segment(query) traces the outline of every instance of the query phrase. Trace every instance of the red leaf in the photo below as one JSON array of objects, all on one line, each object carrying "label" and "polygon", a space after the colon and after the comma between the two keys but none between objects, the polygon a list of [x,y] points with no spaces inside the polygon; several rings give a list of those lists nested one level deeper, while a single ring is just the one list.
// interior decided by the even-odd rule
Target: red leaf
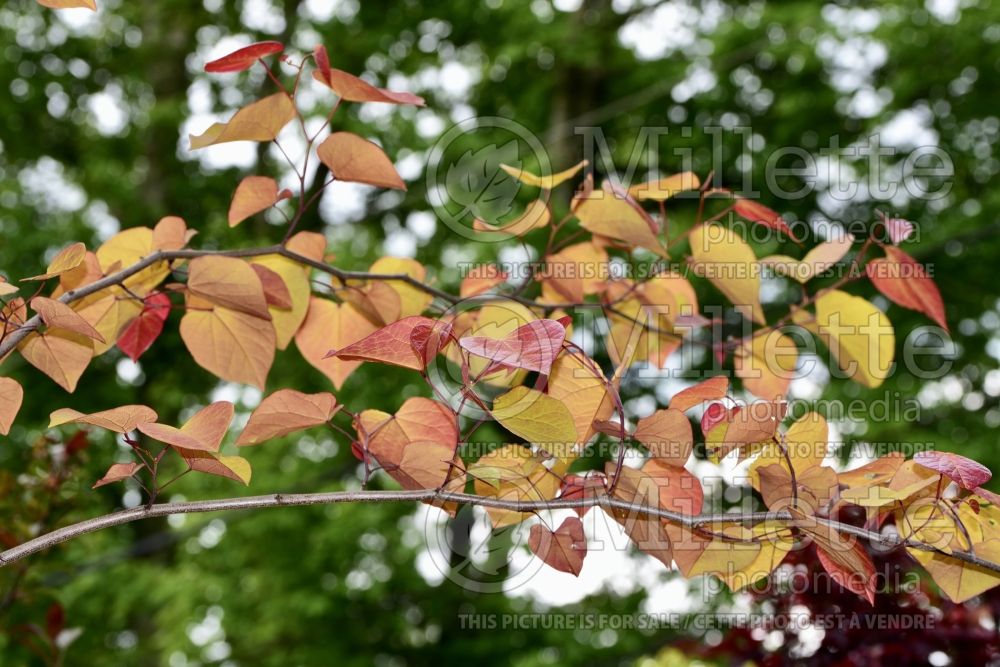
[{"label": "red leaf", "polygon": [[793,240],[797,240],[792,231],[785,222],[780,214],[773,210],[753,200],[738,198],[734,204],[734,210],[737,214],[751,222],[762,224],[767,227],[786,233]]},{"label": "red leaf", "polygon": [[528,544],[530,549],[546,563],[557,570],[579,576],[587,550],[587,544],[582,522],[577,517],[567,517],[554,533],[541,524],[536,524],[531,527]]},{"label": "red leaf", "polygon": [[324,45],[317,45],[314,50],[314,58],[320,74],[324,81],[329,81],[331,77],[331,71],[328,53]]},{"label": "red leaf", "polygon": [[432,328],[438,323],[434,320],[420,316],[411,316],[385,326],[362,339],[339,350],[332,350],[323,358],[336,357],[341,359],[379,362],[416,370],[424,370],[430,358],[425,354],[420,354],[414,350],[412,343],[414,330],[424,331],[423,326]]},{"label": "red leaf", "polygon": [[472,354],[489,359],[494,365],[535,371],[547,376],[550,372],[552,364],[561,349],[566,332],[564,325],[554,320],[536,320],[520,326],[503,340],[480,336],[469,336],[459,341],[461,347]]},{"label": "red leaf", "polygon": [[62,605],[58,603],[53,603],[48,609],[46,613],[46,634],[50,639],[55,640],[65,627],[65,611]]},{"label": "red leaf", "polygon": [[974,490],[991,479],[992,474],[989,469],[975,461],[953,453],[933,451],[924,451],[914,455],[913,460],[920,465],[940,473],[951,479],[964,489]]},{"label": "red leaf", "polygon": [[890,246],[885,246],[886,257],[873,260],[866,267],[867,274],[873,285],[888,298],[900,306],[923,313],[947,331],[948,329],[942,297],[935,283],[927,274],[923,266],[903,250]]},{"label": "red leaf", "polygon": [[168,296],[163,293],[155,293],[145,298],[143,311],[126,326],[120,334],[117,343],[119,349],[135,362],[141,356],[161,334],[170,311],[171,304]]},{"label": "red leaf", "polygon": [[[705,411],[701,419],[701,428],[703,433],[707,433],[717,425],[728,419],[730,410],[723,403],[712,403]],[[739,410],[738,406],[732,411],[734,412]]]},{"label": "red leaf", "polygon": [[238,72],[248,69],[260,58],[283,51],[285,45],[276,41],[264,41],[255,43],[237,50],[221,58],[211,61],[204,66],[204,71],[215,73]]}]

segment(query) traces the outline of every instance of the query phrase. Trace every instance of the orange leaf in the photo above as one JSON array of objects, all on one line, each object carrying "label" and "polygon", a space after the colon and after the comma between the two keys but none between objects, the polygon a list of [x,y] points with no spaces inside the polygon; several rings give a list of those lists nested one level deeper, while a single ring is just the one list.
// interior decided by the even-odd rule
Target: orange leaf
[{"label": "orange leaf", "polygon": [[579,577],[587,551],[587,543],[582,522],[577,517],[568,517],[563,522],[554,532],[540,524],[533,525],[530,530],[528,544],[531,551],[553,568]]},{"label": "orange leaf", "polygon": [[325,139],[317,149],[318,158],[328,167],[335,178],[340,181],[357,182],[382,187],[406,190],[406,186],[396,171],[390,159],[379,146],[355,134],[347,132],[335,132]]},{"label": "orange leaf", "polygon": [[942,297],[932,278],[928,276],[923,266],[903,250],[892,246],[885,246],[886,257],[872,260],[866,267],[867,274],[873,285],[889,299],[902,307],[922,312],[947,331],[948,329]]},{"label": "orange leaf", "polygon": [[84,8],[96,11],[97,8],[95,0],[37,0],[38,4],[48,8],[57,9]]},{"label": "orange leaf", "polygon": [[460,288],[460,297],[467,298],[485,293],[494,287],[502,284],[507,281],[508,275],[497,267],[494,263],[476,267],[463,278]]},{"label": "orange leaf", "polygon": [[196,235],[197,231],[188,229],[184,220],[177,216],[165,216],[158,221],[153,230],[152,239],[152,245],[155,249],[167,251],[179,250],[185,247],[192,237]]},{"label": "orange leaf", "polygon": [[693,435],[691,425],[684,413],[675,409],[657,410],[651,415],[638,421],[633,437],[647,447],[655,460],[661,461],[665,464],[683,467],[691,454],[693,443]]},{"label": "orange leaf", "polygon": [[329,378],[336,389],[340,389],[350,374],[359,366],[361,362],[326,356],[330,349],[343,349],[364,338],[376,330],[376,326],[361,314],[356,307],[348,303],[337,304],[322,298],[310,297],[308,311],[305,319],[295,335],[296,345],[306,361]]},{"label": "orange leaf", "polygon": [[4,435],[8,435],[13,422],[22,404],[23,398],[23,389],[19,383],[14,379],[6,377],[0,377],[0,434]]},{"label": "orange leaf", "polygon": [[330,350],[326,356],[349,360],[370,361],[384,363],[414,370],[423,370],[429,361],[441,348],[446,340],[436,336],[434,341],[423,341],[437,346],[437,350],[431,355],[427,349],[417,349],[414,344],[420,341],[416,339],[423,328],[435,329],[438,323],[434,320],[419,315],[405,318],[375,331],[364,338],[339,350]]},{"label": "orange leaf", "polygon": [[77,383],[93,356],[93,345],[90,339],[75,333],[59,330],[51,330],[44,333],[31,333],[19,345],[19,350],[26,361],[47,375],[67,391],[71,393],[75,390]]},{"label": "orange leaf", "polygon": [[129,462],[131,463],[117,463],[110,466],[105,475],[92,486],[94,489],[132,477],[140,470],[146,467],[143,463]]},{"label": "orange leaf", "polygon": [[285,190],[279,193],[278,184],[273,178],[261,176],[247,176],[240,183],[235,190],[228,213],[228,223],[230,227],[234,227],[244,220],[272,206],[278,202],[291,196],[291,191]]},{"label": "orange leaf", "polygon": [[719,400],[727,395],[730,380],[724,376],[715,376],[679,392],[673,396],[669,404],[670,408],[683,412],[706,401]]},{"label": "orange leaf", "polygon": [[295,117],[296,111],[291,98],[283,91],[264,98],[238,110],[227,123],[215,123],[200,135],[190,135],[191,150],[221,143],[246,140],[264,142],[273,141],[284,126]]},{"label": "orange leaf", "polygon": [[375,87],[361,79],[341,70],[329,67],[329,63],[324,47],[317,47],[316,51],[319,68],[313,72],[313,76],[316,80],[332,89],[343,100],[355,102],[377,102],[395,104],[410,104],[420,106],[424,105],[423,98],[404,92],[397,92]]},{"label": "orange leaf", "polygon": [[270,318],[261,280],[248,262],[237,258],[220,256],[203,256],[190,261],[187,286],[191,293],[219,305],[266,320]]},{"label": "orange leaf", "polygon": [[50,415],[49,428],[69,423],[83,423],[103,428],[118,433],[126,433],[136,429],[139,424],[155,422],[158,417],[157,413],[149,407],[142,405],[128,405],[93,413],[85,414],[69,408],[64,408],[53,411]]},{"label": "orange leaf", "polygon": [[780,214],[758,202],[740,197],[734,203],[734,210],[736,214],[748,220],[785,233],[794,240],[796,239]]},{"label": "orange leaf", "polygon": [[265,398],[251,415],[249,420],[236,442],[239,446],[256,444],[300,430],[323,424],[332,417],[336,410],[336,398],[330,393],[305,394],[291,389],[282,389]]},{"label": "orange leaf", "polygon": [[37,296],[31,300],[31,307],[39,314],[46,325],[51,328],[64,330],[76,333],[98,341],[102,343],[106,342],[103,336],[96,330],[78,313],[62,302],[45,297]]},{"label": "orange leaf", "polygon": [[247,383],[262,389],[274,358],[276,341],[274,329],[269,321],[244,313],[222,307],[216,307],[211,310],[189,310],[182,319],[180,325],[180,334],[187,348],[196,362],[203,368],[224,380]]},{"label": "orange leaf", "polygon": [[251,466],[247,460],[238,456],[225,456],[210,452],[186,449],[181,447],[173,447],[175,451],[185,460],[191,470],[228,478],[249,485],[251,477]]}]

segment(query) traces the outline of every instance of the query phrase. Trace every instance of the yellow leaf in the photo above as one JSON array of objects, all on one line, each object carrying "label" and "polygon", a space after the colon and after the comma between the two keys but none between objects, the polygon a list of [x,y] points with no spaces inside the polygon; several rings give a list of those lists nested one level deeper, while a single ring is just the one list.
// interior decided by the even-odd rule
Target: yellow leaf
[{"label": "yellow leaf", "polygon": [[86,255],[86,246],[82,243],[75,243],[59,251],[49,264],[44,274],[24,279],[25,280],[44,280],[61,275],[78,267],[83,261]]},{"label": "yellow leaf", "polygon": [[[922,565],[952,602],[960,604],[1000,584],[1000,574],[954,558],[947,554],[908,548],[910,555]],[[1000,539],[991,539],[973,546],[974,555],[994,563],[1000,562]]]},{"label": "yellow leaf", "polygon": [[406,190],[406,185],[396,171],[391,160],[379,146],[355,134],[348,132],[335,132],[325,139],[317,149],[318,158],[330,169],[333,176],[339,181],[362,183],[379,187]]},{"label": "yellow leaf", "polygon": [[4,435],[8,435],[13,422],[20,409],[23,399],[23,389],[19,383],[14,379],[6,377],[0,377],[0,434]]},{"label": "yellow leaf", "polygon": [[[820,465],[826,456],[829,447],[828,424],[823,416],[815,412],[809,412],[790,426],[785,434],[779,438],[783,442],[794,470],[798,476],[810,468]],[[776,464],[788,471],[788,463],[778,444],[771,442],[765,445],[756,459],[749,467],[748,472],[754,487],[760,491],[760,482],[757,471],[765,466]]]},{"label": "yellow leaf", "polygon": [[886,315],[867,300],[838,290],[832,290],[822,294],[815,302],[816,313],[814,326],[842,370],[853,380],[867,387],[879,387],[890,372],[893,364],[895,345],[893,328]]},{"label": "yellow leaf", "polygon": [[142,312],[143,304],[117,286],[112,286],[73,303],[71,307],[103,337],[103,342],[95,341],[93,347],[94,357],[102,354],[115,344],[120,332],[131,320]]},{"label": "yellow leaf", "polygon": [[595,420],[603,421],[609,419],[614,409],[613,399],[608,390],[607,382],[596,362],[591,366],[574,354],[562,354],[554,361],[547,386],[548,395],[565,405],[571,413],[576,429],[575,442],[579,444],[588,442],[595,433],[593,426]]},{"label": "yellow leaf", "polygon": [[743,380],[744,387],[760,398],[771,400],[785,396],[795,371],[798,357],[798,349],[793,339],[775,330],[766,330],[741,343],[734,353],[734,364],[735,374]]},{"label": "yellow leaf", "polygon": [[26,361],[47,375],[68,392],[72,393],[75,389],[78,381],[93,356],[93,345],[90,339],[79,334],[63,330],[51,330],[44,333],[32,333],[22,340],[18,348]]},{"label": "yellow leaf", "polygon": [[339,350],[366,337],[378,328],[352,305],[347,303],[337,304],[325,299],[310,296],[307,316],[295,336],[296,345],[306,361],[329,378],[336,389],[340,389],[347,378],[362,362],[351,360],[343,360],[337,357],[325,357],[331,349]]},{"label": "yellow leaf", "polygon": [[528,205],[522,214],[513,220],[501,225],[494,225],[478,219],[473,220],[473,229],[482,232],[495,232],[507,236],[521,237],[531,231],[547,226],[551,219],[551,213],[546,202],[541,200],[535,200]]},{"label": "yellow leaf", "polygon": [[257,274],[247,262],[238,258],[218,256],[203,256],[190,261],[187,288],[192,294],[219,305],[264,319],[270,318],[262,284]]},{"label": "yellow leaf", "polygon": [[[399,295],[399,312],[395,317],[385,320],[386,313],[379,313],[387,324],[403,318],[422,314],[433,300],[433,296],[414,286],[398,280],[388,280],[384,283]],[[423,265],[413,259],[392,257],[382,257],[370,266],[369,272],[384,274],[404,274],[421,282],[426,279],[426,271]]]},{"label": "yellow leaf", "polygon": [[682,172],[657,180],[631,186],[628,191],[631,196],[640,201],[648,200],[663,201],[673,197],[680,192],[692,190],[696,190],[701,187],[701,181],[694,172]]},{"label": "yellow leaf", "polygon": [[599,285],[603,283],[610,275],[607,251],[589,240],[568,247],[546,257],[544,271],[542,275],[542,302],[555,304],[564,303],[581,303],[586,295],[595,294]]},{"label": "yellow leaf", "polygon": [[221,143],[246,140],[263,142],[272,141],[284,126],[295,117],[295,107],[290,97],[284,91],[266,97],[238,110],[227,123],[215,123],[199,136],[190,135],[191,150]]},{"label": "yellow leaf", "polygon": [[630,245],[645,248],[663,257],[667,257],[666,251],[661,245],[652,221],[635,203],[604,190],[596,190],[581,201],[574,212],[582,227],[593,233],[618,239]]},{"label": "yellow leaf", "polygon": [[180,322],[180,334],[187,348],[196,362],[203,368],[224,380],[250,384],[263,389],[275,352],[275,333],[270,321],[220,306],[208,310],[188,310]]},{"label": "yellow leaf", "polygon": [[761,324],[765,323],[759,298],[760,284],[759,267],[752,249],[745,241],[728,228],[715,224],[696,226],[689,234],[691,254],[696,274],[708,278],[733,304],[745,317]]},{"label": "yellow leaf", "polygon": [[266,255],[251,259],[250,263],[268,268],[280,276],[291,298],[291,308],[279,308],[269,305],[268,310],[276,335],[277,349],[282,350],[286,349],[305,319],[308,310],[311,293],[309,269],[288,258],[278,255]]},{"label": "yellow leaf", "polygon": [[492,416],[505,428],[528,441],[545,447],[548,451],[557,453],[563,451],[577,440],[577,429],[572,415],[564,403],[538,391],[524,386],[519,386],[495,399],[493,403]]},{"label": "yellow leaf", "polygon": [[774,522],[763,522],[750,528],[738,525],[715,527],[709,526],[713,531],[725,535],[727,539],[714,538],[704,547],[704,551],[689,570],[688,575],[711,574],[723,581],[734,592],[751,585],[766,577],[778,566],[794,545],[790,530],[782,524]]},{"label": "yellow leaf", "polygon": [[[506,444],[482,456],[468,468],[469,476],[473,478],[475,490],[478,495],[506,500],[523,502],[549,500],[556,495],[560,486],[560,478],[544,466],[543,459],[527,447],[516,444]],[[516,524],[532,516],[532,514],[494,508],[486,508],[495,528]]]},{"label": "yellow leaf", "polygon": [[539,176],[518,168],[507,165],[501,164],[500,168],[516,179],[527,185],[544,189],[551,189],[557,186],[576,175],[580,170],[587,166],[588,160],[584,160],[571,167],[555,174]]},{"label": "yellow leaf", "polygon": [[[127,268],[156,251],[153,230],[147,227],[138,227],[125,230],[115,235],[96,250],[96,256],[103,272],[107,274]],[[125,280],[124,285],[140,297],[144,297],[170,273],[166,260],[154,264],[131,276]]]}]

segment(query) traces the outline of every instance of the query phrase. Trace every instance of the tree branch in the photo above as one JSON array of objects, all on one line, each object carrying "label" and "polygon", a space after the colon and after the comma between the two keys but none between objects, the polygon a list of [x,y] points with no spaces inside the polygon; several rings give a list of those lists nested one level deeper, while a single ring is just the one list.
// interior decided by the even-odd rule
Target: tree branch
[{"label": "tree branch", "polygon": [[[520,512],[596,507],[617,510],[659,518],[695,530],[707,524],[754,524],[778,521],[792,521],[789,512],[723,513],[688,515],[655,507],[634,504],[605,495],[579,498],[536,501],[520,501],[431,489],[411,491],[353,491],[265,495],[236,498],[156,504],[128,509],[79,522],[39,536],[0,553],[0,567],[4,567],[68,540],[103,529],[145,519],[169,515],[246,509],[367,502],[375,503],[428,501],[435,502],[452,502]],[[897,535],[880,533],[840,522],[816,517],[818,522],[842,533],[852,535],[885,549],[902,546],[927,551],[940,552],[935,547],[918,541],[901,539]],[[972,553],[955,551],[947,556],[1000,574],[1000,565],[983,559]]]}]

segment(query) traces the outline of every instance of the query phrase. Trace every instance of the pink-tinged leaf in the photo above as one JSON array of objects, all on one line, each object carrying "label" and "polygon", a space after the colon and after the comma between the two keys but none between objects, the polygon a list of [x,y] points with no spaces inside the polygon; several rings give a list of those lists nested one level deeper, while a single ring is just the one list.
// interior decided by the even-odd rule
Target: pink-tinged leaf
[{"label": "pink-tinged leaf", "polygon": [[414,350],[412,343],[414,331],[423,327],[429,327],[432,331],[437,321],[421,316],[411,316],[388,325],[358,341],[339,350],[331,350],[324,358],[335,357],[346,360],[354,360],[384,363],[414,370],[423,370],[434,355],[420,354]]},{"label": "pink-tinged leaf", "polygon": [[876,575],[874,565],[860,542],[855,542],[852,548],[844,552],[829,552],[817,545],[817,555],[824,569],[836,583],[848,590],[865,598],[873,606],[876,590]]},{"label": "pink-tinged leaf", "polygon": [[[730,415],[730,409],[721,403],[712,403],[704,412],[701,419],[701,428],[703,433],[709,433],[714,427],[727,420]],[[731,410],[734,413],[740,409],[738,407]]]},{"label": "pink-tinged leaf", "polygon": [[970,490],[975,494],[995,506],[1000,508],[1000,495],[979,487]]},{"label": "pink-tinged leaf", "polygon": [[391,91],[386,89],[378,88],[355,76],[341,70],[329,67],[328,59],[325,59],[325,68],[323,62],[319,62],[319,68],[313,72],[314,79],[332,89],[342,100],[354,102],[374,102],[396,104],[410,104],[424,107],[424,99],[411,93]]},{"label": "pink-tinged leaf", "polygon": [[446,346],[450,339],[453,327],[452,323],[439,321],[431,325],[419,324],[412,329],[410,336],[410,345],[415,354],[422,359],[425,367],[430,364],[431,360]]},{"label": "pink-tinged leaf", "polygon": [[306,394],[290,389],[283,389],[275,392],[263,400],[254,411],[236,442],[237,446],[254,445],[300,430],[323,424],[336,413],[336,398],[328,392]]},{"label": "pink-tinged leaf", "polygon": [[[577,500],[601,496],[606,494],[606,477],[601,473],[586,476],[575,474],[565,476],[562,483],[559,499],[564,500]],[[574,511],[582,518],[593,506],[575,507]]]},{"label": "pink-tinged leaf", "polygon": [[132,477],[140,470],[146,467],[144,463],[138,463],[133,462],[129,463],[117,463],[112,465],[101,479],[94,484],[92,488],[97,488]]},{"label": "pink-tinged leaf", "polygon": [[119,349],[133,361],[137,361],[151,346],[163,331],[165,321],[169,315],[171,304],[168,296],[164,293],[154,293],[145,298],[143,311],[136,317],[121,331],[117,343]]},{"label": "pink-tinged leaf", "polygon": [[928,276],[923,266],[903,250],[892,246],[885,246],[886,257],[872,260],[866,267],[867,274],[873,285],[888,298],[900,306],[923,313],[947,331],[948,330],[943,299],[933,279]]},{"label": "pink-tinged leaf", "polygon": [[144,423],[137,425],[137,430],[153,439],[171,446],[192,449],[202,450],[206,449],[205,445],[192,436],[175,427],[159,423]]},{"label": "pink-tinged leaf", "polygon": [[518,368],[549,375],[552,364],[562,347],[566,332],[564,325],[555,320],[536,320],[520,326],[503,339],[496,339],[480,336],[470,336],[459,340],[460,346],[471,354],[491,360],[492,364],[513,369]]},{"label": "pink-tinged leaf", "polygon": [[669,407],[683,412],[706,401],[723,399],[727,394],[729,383],[728,377],[723,376],[715,376],[679,392],[672,397]]},{"label": "pink-tinged leaf", "polygon": [[751,222],[757,223],[784,233],[788,235],[792,240],[796,240],[791,230],[785,222],[781,215],[775,211],[755,201],[738,197],[734,203],[734,210],[737,214]]},{"label": "pink-tinged leaf", "polygon": [[204,71],[212,73],[223,73],[238,72],[248,69],[259,59],[283,51],[285,45],[276,41],[264,41],[249,45],[220,58],[205,64]]},{"label": "pink-tinged leaf", "polygon": [[890,241],[893,245],[898,245],[908,239],[913,233],[915,228],[912,222],[899,218],[892,218],[879,211],[878,214],[884,225]]},{"label": "pink-tinged leaf", "polygon": [[948,452],[932,451],[923,451],[914,455],[913,460],[920,465],[940,473],[954,481],[963,488],[969,490],[976,489],[991,479],[992,474],[989,469],[977,462],[960,455]]},{"label": "pink-tinged leaf", "polygon": [[528,544],[531,551],[553,568],[579,577],[587,551],[587,542],[582,523],[578,517],[567,517],[555,532],[549,530],[541,524],[536,524],[531,527]]},{"label": "pink-tinged leaf", "polygon": [[261,282],[263,289],[266,305],[280,309],[293,309],[293,302],[291,294],[282,276],[277,272],[261,264],[252,263],[251,267],[257,275]]},{"label": "pink-tinged leaf", "polygon": [[324,45],[319,45],[314,48],[314,59],[319,73],[319,77],[323,82],[330,80],[331,69],[328,54]]}]

